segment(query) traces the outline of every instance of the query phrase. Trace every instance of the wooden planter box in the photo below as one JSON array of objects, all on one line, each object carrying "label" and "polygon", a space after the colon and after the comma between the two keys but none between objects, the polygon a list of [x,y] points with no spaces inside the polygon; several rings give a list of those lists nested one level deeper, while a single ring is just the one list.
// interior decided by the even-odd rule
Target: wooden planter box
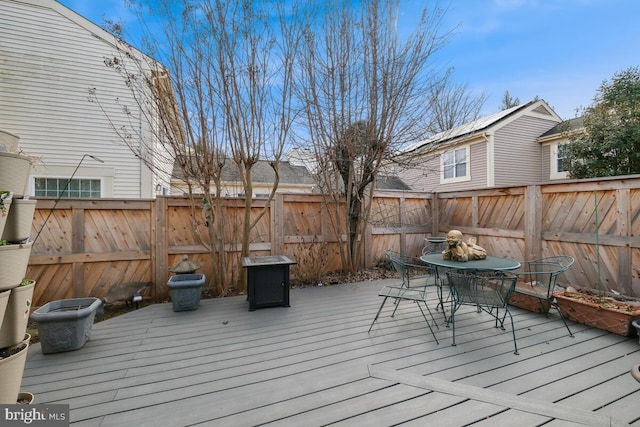
[{"label": "wooden planter box", "polygon": [[[547,287],[540,287],[532,288],[529,284],[522,282],[518,282],[514,291],[509,301],[509,305],[515,306],[536,313],[548,313],[552,303],[547,298]],[[540,299],[533,294],[539,293],[542,303]]]},{"label": "wooden planter box", "polygon": [[509,305],[521,308],[532,312],[539,313],[548,313],[550,309],[551,305],[550,301],[545,299],[542,300],[542,305],[538,298],[529,295],[519,294],[514,292],[511,296],[509,301]]},{"label": "wooden planter box", "polygon": [[631,336],[635,331],[631,324],[633,320],[640,318],[640,308],[633,311],[624,311],[615,307],[627,308],[631,307],[638,308],[622,302],[607,300],[602,304],[590,300],[580,293],[571,293],[564,292],[560,293],[553,293],[562,313],[566,318],[572,321],[594,327],[624,336]]}]

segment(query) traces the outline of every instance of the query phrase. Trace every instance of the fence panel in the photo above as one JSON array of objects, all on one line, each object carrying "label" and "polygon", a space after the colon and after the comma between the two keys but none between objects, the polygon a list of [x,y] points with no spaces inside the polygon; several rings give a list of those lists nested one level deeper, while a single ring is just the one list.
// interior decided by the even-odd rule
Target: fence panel
[{"label": "fence panel", "polygon": [[[462,192],[430,193],[385,191],[376,193],[372,204],[371,221],[365,234],[365,265],[372,266],[384,257],[385,248],[419,255],[427,235],[445,235],[450,229],[459,229],[466,237],[475,236],[480,244],[492,255],[522,260],[559,254],[572,255],[577,261],[565,276],[565,281],[576,286],[613,291],[632,297],[640,297],[640,253],[640,177],[633,176],[622,179],[603,179]],[[154,200],[61,200],[54,208],[54,200],[39,200],[34,218],[32,235],[38,236],[32,250],[27,277],[37,281],[34,296],[35,306],[57,299],[89,296],[104,297],[112,285],[131,281],[153,281],[152,295],[165,297],[168,268],[187,254],[192,260],[203,264],[202,272],[209,276],[213,274],[207,227],[203,226],[201,206],[191,207],[189,199],[184,197],[159,197]],[[250,249],[251,255],[284,254],[300,259],[301,265],[293,268],[293,274],[321,259],[321,269],[332,271],[340,269],[339,244],[332,226],[336,215],[320,194],[278,194],[251,235]],[[240,255],[240,227],[244,213],[244,199],[224,199],[224,206],[227,225],[224,238],[227,255],[227,279],[236,280]],[[267,201],[255,200],[250,217],[255,218]],[[194,228],[192,214],[201,223]]]}]

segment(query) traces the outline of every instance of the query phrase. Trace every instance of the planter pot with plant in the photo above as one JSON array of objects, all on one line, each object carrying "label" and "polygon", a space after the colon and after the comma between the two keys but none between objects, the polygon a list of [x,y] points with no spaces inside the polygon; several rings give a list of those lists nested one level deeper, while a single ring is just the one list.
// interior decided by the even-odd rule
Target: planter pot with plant
[{"label": "planter pot with plant", "polygon": [[0,191],[0,237],[4,232],[4,230],[9,217],[9,213],[12,202],[12,196],[10,192],[6,191]]},{"label": "planter pot with plant", "polygon": [[23,280],[20,286],[11,289],[6,309],[0,329],[0,348],[11,346],[21,341],[25,335],[29,318],[35,284],[36,282],[32,280]]},{"label": "planter pot with plant", "polygon": [[9,299],[9,298],[11,294],[11,290],[7,290],[5,291],[1,291],[0,294],[0,327],[1,329],[4,318]]},{"label": "planter pot with plant", "polygon": [[37,200],[29,199],[13,199],[11,205],[11,209],[8,213],[5,226],[3,231],[0,230],[1,239],[7,242],[20,242],[24,241],[30,237],[33,219],[37,202]]},{"label": "planter pot with plant", "polygon": [[8,244],[4,241],[0,241],[0,291],[12,289],[18,286],[22,283],[27,268],[32,247],[32,242],[17,244]]},{"label": "planter pot with plant", "polygon": [[624,336],[630,336],[633,331],[632,322],[637,319],[640,319],[640,304],[632,302],[619,301],[610,297],[605,297],[586,291],[578,291],[566,290],[563,292],[553,292],[562,313],[566,318],[575,322],[584,324]]},{"label": "planter pot with plant", "polygon": [[0,349],[0,380],[0,404],[16,404],[18,397],[23,375],[29,343],[31,337],[27,333],[22,341],[10,347],[4,349]]},{"label": "planter pot with plant", "polygon": [[17,400],[17,404],[29,405],[34,403],[35,397],[33,393],[27,392],[19,392]]},{"label": "planter pot with plant", "polygon": [[13,153],[5,152],[0,152],[0,190],[5,191],[12,192],[15,197],[22,197],[25,193],[27,187],[29,174],[31,167],[31,159],[25,156]]}]

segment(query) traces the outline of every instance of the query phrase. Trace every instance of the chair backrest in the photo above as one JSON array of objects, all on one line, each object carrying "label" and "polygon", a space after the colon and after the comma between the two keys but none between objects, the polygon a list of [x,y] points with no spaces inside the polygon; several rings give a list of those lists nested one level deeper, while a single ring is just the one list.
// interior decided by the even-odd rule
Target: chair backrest
[{"label": "chair backrest", "polygon": [[479,274],[458,272],[450,269],[447,274],[456,304],[479,305],[485,307],[506,307],[516,286],[517,275],[504,273],[488,274],[483,273]]},{"label": "chair backrest", "polygon": [[387,249],[385,252],[387,256],[387,257],[392,258],[391,257],[395,258],[395,259],[407,264],[416,264],[420,262],[418,257],[411,256],[407,254],[405,254],[391,250]]},{"label": "chair backrest", "polygon": [[[403,281],[403,286],[407,287],[411,287],[411,279],[412,273],[417,273],[420,275],[425,275],[425,274],[433,276],[434,272],[433,268],[423,263],[418,257],[400,253],[390,250],[386,250],[385,252],[388,259],[391,263],[393,267],[400,275]],[[427,282],[423,282],[421,286],[425,286]]]},{"label": "chair backrest", "polygon": [[409,287],[410,282],[409,277],[410,269],[407,264],[408,257],[399,253],[390,250],[386,250],[385,252],[388,259],[391,263],[393,267],[400,275],[403,281],[402,286]]},{"label": "chair backrest", "polygon": [[559,275],[568,270],[575,261],[573,257],[567,256],[552,256],[529,261],[523,263],[524,270],[520,275],[522,280],[534,287],[546,288],[547,296],[551,297],[553,291],[556,285]]}]

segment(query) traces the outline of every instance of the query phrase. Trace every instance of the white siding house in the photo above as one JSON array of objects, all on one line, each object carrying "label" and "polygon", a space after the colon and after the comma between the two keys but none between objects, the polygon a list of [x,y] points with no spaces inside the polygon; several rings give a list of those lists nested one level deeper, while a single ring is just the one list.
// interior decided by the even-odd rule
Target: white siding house
[{"label": "white siding house", "polygon": [[[63,186],[79,164],[72,186],[88,185],[91,191],[80,194],[85,197],[150,198],[168,191],[171,164],[160,165],[166,174],[155,174],[139,159],[149,157],[148,148],[156,146],[150,127],[137,111],[127,117],[114,99],[133,106],[131,91],[126,86],[121,76],[105,65],[105,58],[117,56],[117,39],[93,23],[53,0],[0,0],[0,130],[20,137],[20,151],[36,160],[31,172],[30,195],[54,196],[56,185]],[[138,130],[133,145],[138,147],[139,152],[135,154],[123,142],[114,130],[114,126],[129,125],[132,118]],[[109,101],[99,104],[90,101],[90,92],[94,89]],[[101,163],[86,154],[101,159]]]},{"label": "white siding house", "polygon": [[536,100],[482,118],[436,135],[429,139],[410,146],[397,155],[396,162],[399,166],[398,176],[414,190],[423,191],[453,191],[529,184],[549,180],[548,165],[543,163],[543,150],[537,138],[562,121],[560,117],[542,100]]}]

